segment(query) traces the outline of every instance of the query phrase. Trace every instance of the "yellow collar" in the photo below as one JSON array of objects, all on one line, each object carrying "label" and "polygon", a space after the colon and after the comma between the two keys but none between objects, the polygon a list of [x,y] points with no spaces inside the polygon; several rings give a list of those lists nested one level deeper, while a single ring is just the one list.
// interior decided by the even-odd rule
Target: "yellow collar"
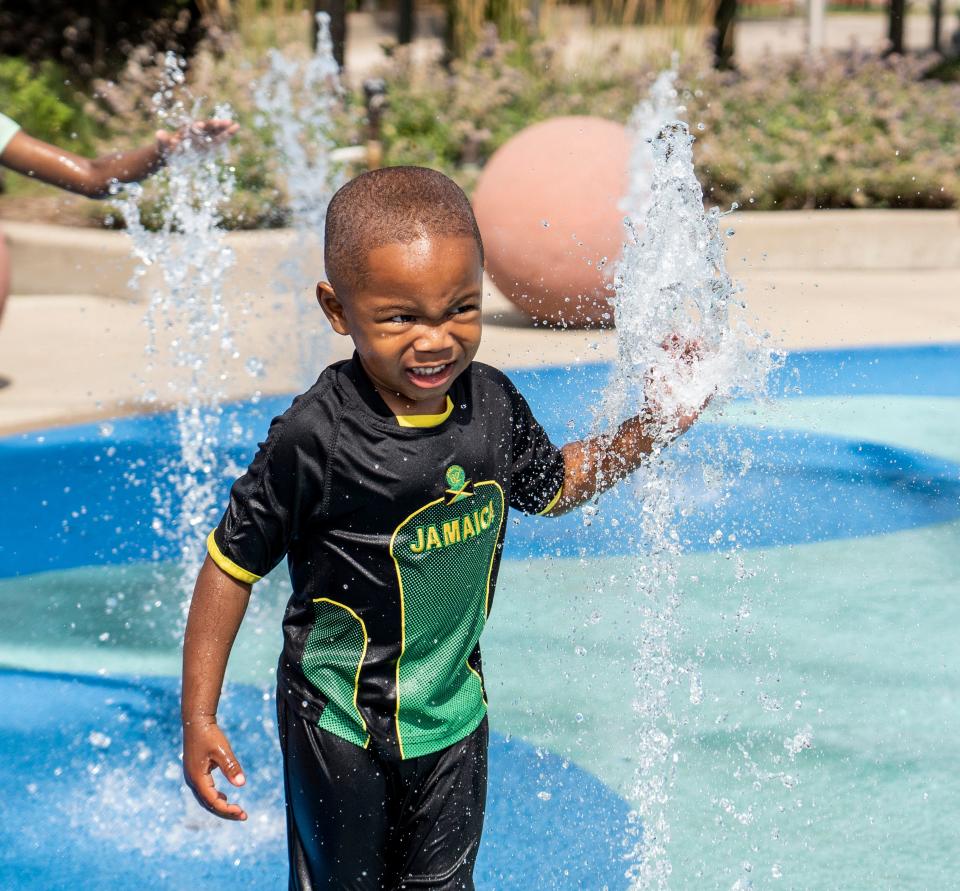
[{"label": "yellow collar", "polygon": [[395,415],[399,426],[406,427],[427,428],[437,426],[443,423],[450,415],[453,409],[453,404],[449,395],[446,396],[446,408],[442,413],[434,414],[406,415]]}]

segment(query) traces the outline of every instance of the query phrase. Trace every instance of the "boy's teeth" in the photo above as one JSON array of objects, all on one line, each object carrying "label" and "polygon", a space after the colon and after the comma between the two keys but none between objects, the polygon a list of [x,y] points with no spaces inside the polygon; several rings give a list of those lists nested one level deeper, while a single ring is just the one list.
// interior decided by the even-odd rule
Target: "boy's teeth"
[{"label": "boy's teeth", "polygon": [[412,369],[413,373],[422,376],[432,376],[438,374],[444,370],[446,366],[444,365],[430,368],[420,367],[415,367]]}]

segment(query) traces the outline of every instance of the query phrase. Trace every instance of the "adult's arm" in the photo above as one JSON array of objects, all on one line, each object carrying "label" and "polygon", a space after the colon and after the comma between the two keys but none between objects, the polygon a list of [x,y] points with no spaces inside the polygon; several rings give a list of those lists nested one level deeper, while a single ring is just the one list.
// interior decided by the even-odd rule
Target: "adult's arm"
[{"label": "adult's arm", "polygon": [[0,156],[0,164],[24,175],[36,178],[46,183],[92,198],[105,198],[109,193],[110,184],[115,180],[124,183],[142,180],[160,168],[169,154],[189,135],[204,144],[219,142],[234,135],[239,125],[227,120],[210,120],[195,123],[175,132],[157,131],[155,143],[130,151],[113,153],[90,159],[38,139],[20,130],[11,138]]}]

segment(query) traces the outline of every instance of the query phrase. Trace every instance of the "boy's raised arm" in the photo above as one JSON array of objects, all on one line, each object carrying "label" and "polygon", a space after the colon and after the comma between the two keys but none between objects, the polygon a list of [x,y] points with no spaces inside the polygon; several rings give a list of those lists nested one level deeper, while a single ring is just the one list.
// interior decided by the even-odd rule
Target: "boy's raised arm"
[{"label": "boy's raised arm", "polygon": [[575,508],[595,495],[605,491],[637,469],[658,441],[662,443],[683,433],[694,422],[700,410],[682,416],[668,426],[647,414],[640,415],[627,420],[612,435],[604,434],[565,444],[561,451],[564,461],[564,479],[561,497],[546,516],[558,516]]},{"label": "boy's raised arm", "polygon": [[216,715],[228,657],[248,604],[252,585],[238,581],[222,571],[208,555],[199,573],[190,607],[184,640],[181,714],[183,726],[183,771],[186,782],[201,805],[219,817],[234,820],[247,820],[247,814],[238,804],[229,802],[225,794],[216,789],[212,775],[213,767],[219,767],[232,785],[242,786],[246,779],[226,737],[217,724]]}]

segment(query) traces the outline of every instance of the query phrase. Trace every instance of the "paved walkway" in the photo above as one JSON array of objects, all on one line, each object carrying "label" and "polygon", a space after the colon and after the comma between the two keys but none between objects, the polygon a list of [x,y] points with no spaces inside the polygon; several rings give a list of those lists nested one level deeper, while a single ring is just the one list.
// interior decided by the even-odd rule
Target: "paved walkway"
[{"label": "paved walkway", "polygon": [[[728,258],[729,271],[744,284],[749,317],[786,349],[960,341],[960,216],[952,213],[889,212],[823,212],[819,214],[742,214]],[[125,289],[131,267],[123,234],[9,225],[16,285],[0,330],[0,375],[11,382],[0,390],[0,434],[144,410],[147,393],[155,395],[154,407],[170,404],[189,378],[189,371],[162,363],[153,371],[146,365],[146,303]],[[225,289],[236,335],[237,358],[223,358],[206,380],[226,398],[297,391],[316,371],[300,367],[297,329],[307,327],[306,339],[319,338],[319,365],[350,354],[349,340],[331,334],[307,287],[295,297],[302,302],[300,322],[291,295],[277,297],[268,286],[287,233],[231,235],[238,257],[237,270]],[[531,326],[488,281],[484,310],[486,325],[480,359],[507,368],[607,360],[616,354],[614,331],[556,331]],[[161,357],[173,354],[175,331],[161,331],[157,340]],[[253,378],[245,366],[251,356],[264,361],[264,372]]]},{"label": "paved walkway", "polygon": [[[625,57],[642,57],[654,50],[670,51],[680,44],[685,52],[696,51],[704,42],[704,29],[689,29],[686,36],[679,37],[677,28],[636,27],[632,28],[595,28],[588,25],[586,8],[553,6],[550,21],[545,22],[548,33],[564,42],[564,58],[568,65],[589,64],[608,55],[613,46]],[[760,64],[769,56],[791,56],[806,53],[807,23],[804,15],[795,17],[741,21],[737,23],[736,40],[737,61],[741,64]],[[826,16],[824,48],[829,51],[881,51],[887,46],[887,15],[879,13],[833,13]],[[351,82],[358,83],[375,72],[385,59],[383,47],[394,39],[394,34],[367,13],[353,13],[349,16],[346,72]],[[441,20],[424,14],[420,17],[419,34],[411,48],[414,58],[420,60],[439,58],[444,50],[440,36]],[[905,44],[908,50],[919,51],[929,49],[932,43],[932,20],[927,10],[919,9],[907,16],[905,23]],[[942,39],[946,47],[957,27],[957,16],[950,12],[948,2],[942,25]]]}]

